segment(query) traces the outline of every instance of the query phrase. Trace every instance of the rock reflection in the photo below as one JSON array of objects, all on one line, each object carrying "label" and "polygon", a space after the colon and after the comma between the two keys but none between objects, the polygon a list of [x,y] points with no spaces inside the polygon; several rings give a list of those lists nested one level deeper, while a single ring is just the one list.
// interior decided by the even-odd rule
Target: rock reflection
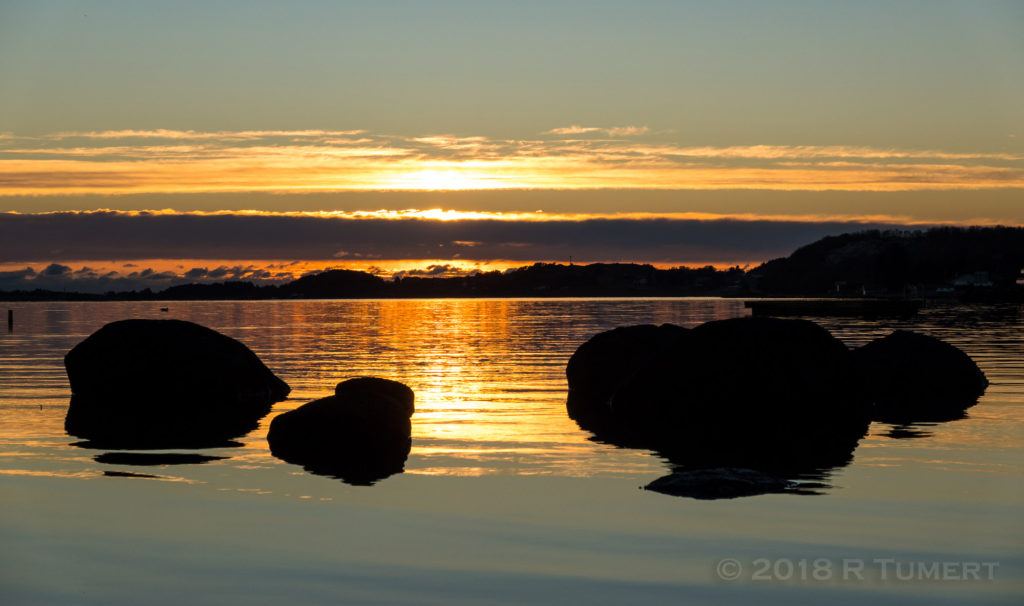
[{"label": "rock reflection", "polygon": [[752,429],[736,424],[733,431],[707,426],[694,426],[676,434],[672,440],[615,429],[607,424],[593,424],[591,419],[576,417],[576,421],[580,428],[593,434],[592,441],[624,448],[650,450],[652,456],[662,458],[667,462],[670,473],[645,486],[649,490],[671,495],[705,499],[731,498],[773,493],[813,495],[831,487],[830,478],[835,472],[851,463],[859,441],[867,432],[867,424],[863,424],[863,432],[832,441],[810,440],[805,443],[794,442],[770,430],[754,437]]},{"label": "rock reflection", "polygon": [[339,445],[329,456],[317,457],[310,457],[290,452],[283,452],[279,449],[271,448],[271,454],[286,462],[299,465],[307,472],[340,480],[354,486],[371,486],[384,479],[404,471],[404,467],[411,449],[411,440],[407,438],[404,444],[394,445],[385,450],[375,448],[367,443]]},{"label": "rock reflection", "polygon": [[103,474],[106,477],[120,477],[133,478],[156,479],[162,479],[162,477],[157,475],[118,471],[104,471]]},{"label": "rock reflection", "polygon": [[920,429],[918,427],[932,427],[934,424],[929,423],[900,424],[892,426],[884,435],[893,439],[915,439],[931,437],[933,432]]},{"label": "rock reflection", "polygon": [[184,440],[179,438],[172,441],[128,440],[122,437],[113,439],[99,438],[79,441],[70,443],[70,446],[82,448],[102,450],[160,450],[172,448],[202,449],[223,448],[238,448],[245,445],[241,442],[217,436],[212,436],[207,439],[194,439]]},{"label": "rock reflection", "polygon": [[819,483],[795,481],[771,474],[751,469],[720,467],[689,470],[679,470],[650,482],[644,489],[670,495],[688,497],[705,500],[724,499],[775,493],[805,494],[809,495],[822,494],[814,489],[826,486]]},{"label": "rock reflection", "polygon": [[107,452],[94,457],[94,461],[102,464],[148,466],[202,464],[214,461],[227,459],[230,457],[220,456],[204,455],[192,453],[149,453],[127,452]]}]

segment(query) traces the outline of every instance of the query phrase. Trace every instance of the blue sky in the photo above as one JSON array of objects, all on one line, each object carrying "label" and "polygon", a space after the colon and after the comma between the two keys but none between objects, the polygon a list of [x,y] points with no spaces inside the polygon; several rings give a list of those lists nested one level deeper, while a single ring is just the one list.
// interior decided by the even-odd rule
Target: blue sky
[{"label": "blue sky", "polygon": [[544,130],[574,124],[600,125],[641,124],[692,144],[869,145],[973,151],[1020,150],[1024,115],[1024,4],[1017,2],[394,2],[43,2],[5,3],[0,10],[0,74],[5,84],[0,106],[4,130],[26,135],[58,132],[158,128],[211,131],[265,129],[361,129],[399,135],[447,133],[505,138],[530,137]]}]

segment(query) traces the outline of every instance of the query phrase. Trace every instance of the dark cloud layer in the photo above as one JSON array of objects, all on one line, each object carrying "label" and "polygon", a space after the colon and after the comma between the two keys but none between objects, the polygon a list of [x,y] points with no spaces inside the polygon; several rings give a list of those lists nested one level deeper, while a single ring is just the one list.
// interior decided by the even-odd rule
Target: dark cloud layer
[{"label": "dark cloud layer", "polygon": [[[769,220],[594,219],[571,221],[364,219],[272,215],[137,214],[97,212],[26,215],[0,213],[0,263],[46,262],[61,263],[90,260],[175,259],[297,260],[410,259],[506,260],[527,262],[543,260],[613,261],[693,264],[736,261],[756,262],[784,255],[825,235],[876,228],[897,228],[901,225],[874,223],[781,221]],[[196,267],[187,272],[195,277],[228,277],[214,269]],[[60,271],[59,266],[52,265],[43,272]]]},{"label": "dark cloud layer", "polygon": [[271,272],[264,268],[252,265],[220,266],[213,269],[197,268],[182,272],[156,269],[149,267],[132,271],[101,271],[85,266],[75,270],[67,265],[51,264],[38,271],[31,267],[15,270],[0,272],[0,291],[36,290],[67,291],[90,293],[98,293],[147,290],[159,291],[177,285],[195,283],[208,283],[238,280],[266,283],[281,283],[300,277],[290,272]]}]

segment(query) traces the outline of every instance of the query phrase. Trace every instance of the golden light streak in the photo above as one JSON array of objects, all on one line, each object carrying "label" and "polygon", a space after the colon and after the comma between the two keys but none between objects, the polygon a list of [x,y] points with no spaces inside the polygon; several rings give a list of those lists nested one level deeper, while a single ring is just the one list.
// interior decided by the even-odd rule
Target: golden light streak
[{"label": "golden light streak", "polygon": [[272,131],[204,132],[163,130],[63,133],[42,137],[0,136],[0,196],[169,193],[398,191],[642,189],[649,190],[897,191],[1024,188],[1024,157],[1003,152],[952,152],[937,150],[904,150],[855,146],[684,146],[642,140],[646,127],[568,127],[549,131],[551,135],[574,136],[597,132],[631,139],[574,138],[554,137],[531,140],[499,140],[476,136],[436,135],[413,137],[368,134],[364,131]]}]

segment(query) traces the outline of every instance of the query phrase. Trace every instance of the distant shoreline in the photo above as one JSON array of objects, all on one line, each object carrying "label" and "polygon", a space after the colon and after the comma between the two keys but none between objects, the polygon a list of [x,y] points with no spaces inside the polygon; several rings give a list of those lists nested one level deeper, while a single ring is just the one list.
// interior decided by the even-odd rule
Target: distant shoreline
[{"label": "distant shoreline", "polygon": [[663,270],[647,264],[621,263],[595,263],[586,265],[538,263],[513,269],[450,277],[406,276],[389,280],[366,272],[337,269],[307,275],[287,283],[262,285],[241,281],[182,284],[154,292],[149,289],[96,294],[72,291],[36,290],[0,290],[0,301],[152,301],[372,299],[645,297],[806,298],[863,298],[953,300],[973,302],[1024,302],[1024,228],[974,227],[970,228],[934,228],[922,231],[868,231],[830,236],[800,248],[788,257],[772,260],[754,268],[677,267]]}]

